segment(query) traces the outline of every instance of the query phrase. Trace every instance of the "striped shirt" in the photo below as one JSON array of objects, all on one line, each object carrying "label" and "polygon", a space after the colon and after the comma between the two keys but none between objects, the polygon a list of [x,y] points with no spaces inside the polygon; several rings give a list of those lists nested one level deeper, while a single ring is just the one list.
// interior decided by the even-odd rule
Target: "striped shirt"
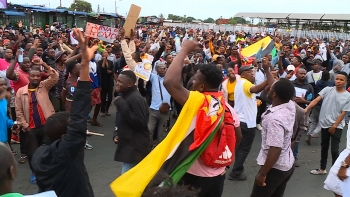
[{"label": "striped shirt", "polygon": [[29,96],[30,102],[30,106],[29,113],[30,111],[29,124],[29,128],[33,129],[34,128],[38,128],[44,125],[46,121],[44,114],[39,104],[38,103],[35,92],[36,89],[28,89]]}]

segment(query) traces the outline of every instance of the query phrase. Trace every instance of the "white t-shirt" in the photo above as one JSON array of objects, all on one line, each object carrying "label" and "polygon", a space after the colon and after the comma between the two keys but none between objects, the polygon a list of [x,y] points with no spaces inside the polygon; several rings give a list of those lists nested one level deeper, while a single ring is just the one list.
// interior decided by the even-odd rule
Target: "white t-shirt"
[{"label": "white t-shirt", "polygon": [[[287,73],[285,72],[281,75],[277,74],[279,75],[279,78],[286,78]],[[288,80],[293,81],[297,78],[296,77],[295,74],[293,74],[293,76]]]},{"label": "white t-shirt", "polygon": [[321,79],[321,76],[322,72],[318,72],[320,73],[312,73],[312,77],[313,77],[315,83],[317,83],[317,81]]}]

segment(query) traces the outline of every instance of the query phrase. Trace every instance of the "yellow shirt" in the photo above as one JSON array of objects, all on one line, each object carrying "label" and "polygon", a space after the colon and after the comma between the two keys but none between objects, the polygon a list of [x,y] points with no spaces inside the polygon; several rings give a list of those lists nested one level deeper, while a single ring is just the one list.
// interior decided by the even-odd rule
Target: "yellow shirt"
[{"label": "yellow shirt", "polygon": [[233,82],[232,83],[228,80],[227,86],[228,100],[230,101],[234,101],[234,92],[237,82],[237,80],[236,80]]},{"label": "yellow shirt", "polygon": [[253,94],[253,93],[250,92],[251,87],[252,87],[255,85],[253,84],[249,81],[245,79],[242,80],[246,80],[245,81],[243,85],[243,89],[245,94],[248,98],[252,98]]}]

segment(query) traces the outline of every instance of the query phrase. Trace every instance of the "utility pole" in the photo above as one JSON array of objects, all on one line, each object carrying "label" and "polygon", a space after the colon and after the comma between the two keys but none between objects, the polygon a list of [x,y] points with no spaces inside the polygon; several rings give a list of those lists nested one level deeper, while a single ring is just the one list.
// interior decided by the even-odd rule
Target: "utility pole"
[{"label": "utility pole", "polygon": [[115,12],[117,15],[117,5],[116,0],[115,1]]},{"label": "utility pole", "polygon": [[100,6],[98,5],[97,12],[99,15],[100,11]]},{"label": "utility pole", "polygon": [[60,0],[60,7],[62,7],[62,0]]}]

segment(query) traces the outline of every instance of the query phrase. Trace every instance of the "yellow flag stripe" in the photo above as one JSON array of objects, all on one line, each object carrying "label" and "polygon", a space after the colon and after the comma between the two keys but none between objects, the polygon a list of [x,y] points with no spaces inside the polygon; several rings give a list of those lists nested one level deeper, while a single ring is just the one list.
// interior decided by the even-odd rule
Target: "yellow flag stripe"
[{"label": "yellow flag stripe", "polygon": [[162,166],[165,161],[169,159],[169,155],[173,154],[178,146],[185,138],[188,134],[188,131],[193,121],[192,121],[197,114],[198,110],[202,105],[204,100],[203,94],[196,92],[191,91],[188,99],[182,110],[180,115],[177,120],[175,124],[164,140],[148,155],[137,165],[133,168],[113,181],[110,186],[112,190],[117,197],[140,197],[144,191],[144,190]]}]

